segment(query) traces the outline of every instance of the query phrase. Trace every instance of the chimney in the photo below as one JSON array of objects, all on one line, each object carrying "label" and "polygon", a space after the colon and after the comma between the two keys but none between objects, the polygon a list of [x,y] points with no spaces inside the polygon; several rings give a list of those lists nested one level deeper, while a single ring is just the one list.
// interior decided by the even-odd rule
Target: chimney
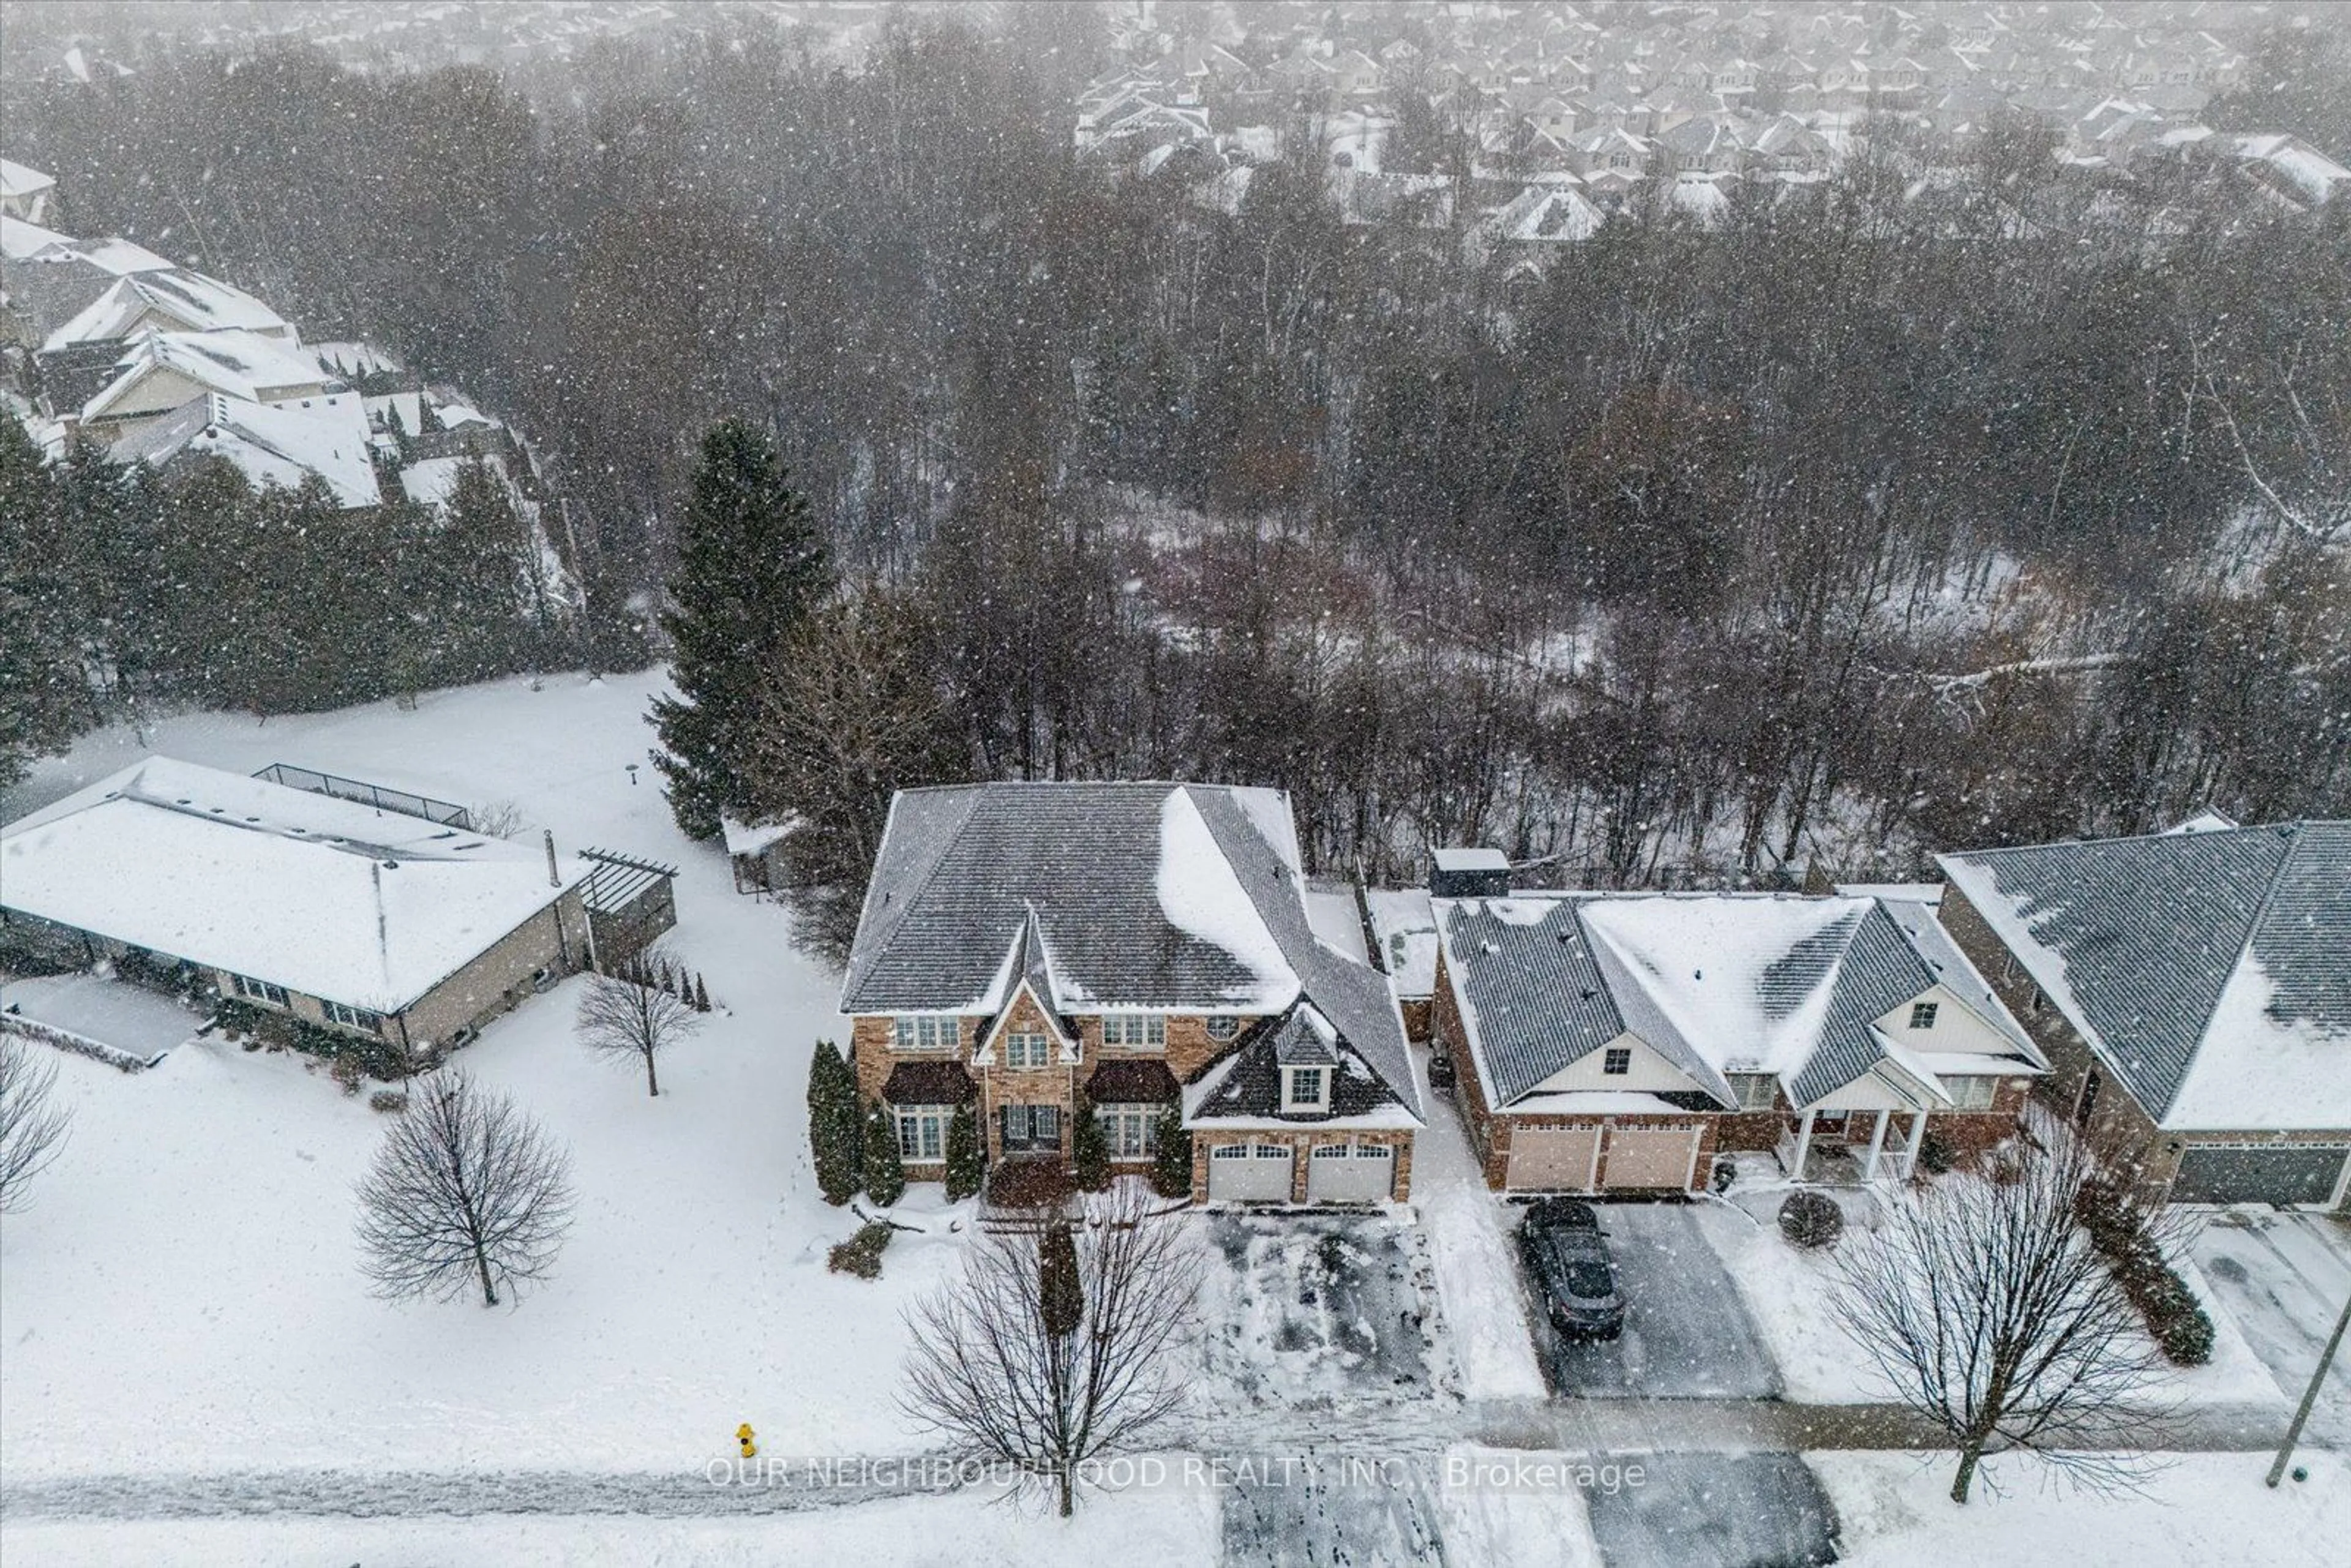
[{"label": "chimney", "polygon": [[561,883],[559,870],[556,848],[551,830],[543,830],[549,877],[551,886],[560,887]]},{"label": "chimney", "polygon": [[1433,851],[1433,867],[1429,886],[1433,898],[1478,898],[1508,897],[1511,891],[1509,862],[1499,850],[1481,847],[1446,847]]}]

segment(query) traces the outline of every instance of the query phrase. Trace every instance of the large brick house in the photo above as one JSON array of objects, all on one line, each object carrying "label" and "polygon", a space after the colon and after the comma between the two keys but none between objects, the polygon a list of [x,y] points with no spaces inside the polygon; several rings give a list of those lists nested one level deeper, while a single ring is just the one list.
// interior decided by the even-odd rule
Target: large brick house
[{"label": "large brick house", "polygon": [[2351,1197],[2351,821],[2304,821],[2246,829],[2210,817],[2169,834],[1946,854],[1944,923],[2023,1019],[2053,1064],[2040,1091],[2052,1111],[2080,1127],[2106,1155],[2136,1167],[2148,1196],[2199,1202],[2260,1202],[2343,1207]]},{"label": "large brick house", "polygon": [[862,1095],[894,1117],[910,1179],[943,1177],[946,1129],[959,1105],[976,1106],[990,1161],[1070,1159],[1073,1116],[1092,1113],[1106,1134],[1115,1169],[1146,1171],[1166,1109],[1176,1105],[1193,1142],[1193,1196],[1205,1200],[1295,1202],[1405,1198],[1421,1109],[1397,1007],[1382,976],[1319,940],[1310,926],[1288,799],[1267,789],[1179,783],[988,783],[901,792],[893,801],[843,982],[841,1010],[852,1017],[852,1059]]},{"label": "large brick house", "polygon": [[1439,937],[1433,1045],[1449,1058],[1488,1185],[1500,1190],[1658,1192],[1703,1189],[1717,1153],[1769,1152],[1798,1181],[1898,1180],[1908,1176],[1930,1137],[1957,1158],[2009,1134],[2044,1062],[2038,1050],[1944,932],[1922,897],[1552,893],[1433,900]]}]

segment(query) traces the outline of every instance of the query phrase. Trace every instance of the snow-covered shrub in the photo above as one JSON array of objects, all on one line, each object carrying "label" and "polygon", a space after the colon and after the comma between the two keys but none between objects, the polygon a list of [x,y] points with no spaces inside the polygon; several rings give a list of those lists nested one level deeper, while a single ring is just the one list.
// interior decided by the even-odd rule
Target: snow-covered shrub
[{"label": "snow-covered shrub", "polygon": [[1823,1192],[1807,1190],[1792,1193],[1782,1204],[1778,1217],[1781,1232],[1792,1245],[1808,1249],[1819,1249],[1834,1244],[1844,1230],[1844,1216],[1838,1205]]},{"label": "snow-covered shrub", "polygon": [[893,1233],[890,1225],[880,1221],[872,1221],[862,1226],[852,1238],[830,1249],[828,1258],[829,1271],[848,1274],[869,1281],[879,1277],[882,1270],[882,1255],[889,1244]]},{"label": "snow-covered shrub", "polygon": [[2170,1265],[2148,1212],[2119,1181],[2103,1175],[2085,1181],[2075,1197],[2074,1213],[2095,1249],[2105,1260],[2116,1280],[2143,1316],[2149,1333],[2168,1360],[2178,1365],[2200,1365],[2210,1361],[2214,1343],[2215,1328],[2191,1290]]}]

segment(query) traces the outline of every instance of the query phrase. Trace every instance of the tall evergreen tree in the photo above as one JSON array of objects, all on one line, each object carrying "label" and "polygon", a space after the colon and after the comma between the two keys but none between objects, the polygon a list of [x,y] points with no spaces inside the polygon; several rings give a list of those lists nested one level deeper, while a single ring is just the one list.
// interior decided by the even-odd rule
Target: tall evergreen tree
[{"label": "tall evergreen tree", "polygon": [[956,1202],[978,1193],[986,1179],[986,1153],[974,1104],[967,1102],[956,1106],[946,1132],[945,1185],[947,1198]]},{"label": "tall evergreen tree", "polygon": [[885,1207],[894,1205],[904,1195],[906,1184],[894,1120],[883,1104],[876,1102],[865,1113],[863,1172],[867,1194],[876,1204]]},{"label": "tall evergreen tree", "polygon": [[1086,1305],[1083,1281],[1069,1222],[1061,1220],[1050,1225],[1040,1238],[1039,1306],[1045,1331],[1058,1340],[1075,1333],[1083,1323]]},{"label": "tall evergreen tree", "polygon": [[862,1130],[859,1123],[855,1078],[836,1046],[830,1040],[817,1042],[809,1078],[810,1141],[819,1185],[826,1202],[837,1207],[848,1203],[863,1186]]},{"label": "tall evergreen tree", "polygon": [[78,597],[66,573],[73,556],[66,548],[66,520],[55,478],[40,453],[14,419],[0,413],[0,788],[15,783],[35,756],[62,751],[88,723]]},{"label": "tall evergreen tree", "polygon": [[1152,1177],[1154,1188],[1160,1196],[1172,1198],[1189,1197],[1192,1188],[1193,1137],[1182,1125],[1180,1106],[1171,1103],[1161,1115],[1156,1130],[1156,1143]]},{"label": "tall evergreen tree", "polygon": [[1081,1095],[1074,1107],[1071,1148],[1073,1177],[1080,1189],[1101,1192],[1108,1186],[1111,1179],[1110,1158],[1106,1137],[1092,1104]]},{"label": "tall evergreen tree", "polygon": [[802,498],[793,489],[772,439],[745,422],[728,419],[706,435],[679,531],[679,562],[662,623],[674,643],[673,676],[678,695],[656,701],[652,716],[663,746],[655,759],[665,779],[673,810],[682,830],[698,840],[716,835],[719,815],[747,802],[744,760],[763,681],[791,632],[832,584],[827,553]]}]

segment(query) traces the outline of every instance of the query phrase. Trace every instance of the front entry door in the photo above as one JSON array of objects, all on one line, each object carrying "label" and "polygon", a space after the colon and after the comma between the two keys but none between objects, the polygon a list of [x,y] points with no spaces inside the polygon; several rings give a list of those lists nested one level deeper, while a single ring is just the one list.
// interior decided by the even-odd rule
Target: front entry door
[{"label": "front entry door", "polygon": [[999,1110],[1001,1150],[1006,1154],[1057,1154],[1061,1150],[1062,1116],[1058,1105],[1003,1105]]}]

